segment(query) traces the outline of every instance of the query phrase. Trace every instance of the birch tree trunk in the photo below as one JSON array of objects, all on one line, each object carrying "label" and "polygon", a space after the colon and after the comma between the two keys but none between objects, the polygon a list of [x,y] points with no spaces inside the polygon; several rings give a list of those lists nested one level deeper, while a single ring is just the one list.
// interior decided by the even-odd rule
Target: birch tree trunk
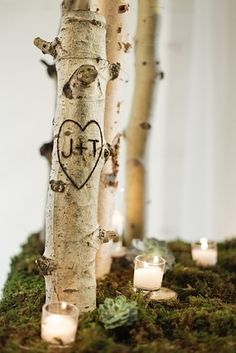
[{"label": "birch tree trunk", "polygon": [[144,235],[145,209],[145,169],[144,160],[147,140],[151,126],[150,122],[154,90],[157,76],[157,63],[155,57],[155,38],[157,23],[157,0],[139,0],[138,5],[138,20],[136,38],[136,78],[131,115],[126,132],[127,143],[126,162],[126,210],[125,241],[128,246],[134,238],[142,238]]},{"label": "birch tree trunk", "polygon": [[49,184],[46,218],[46,237],[45,252],[39,263],[46,280],[46,301],[63,300],[73,303],[79,307],[81,312],[93,310],[96,305],[95,257],[100,244],[106,235],[104,231],[99,229],[97,222],[97,214],[99,179],[101,171],[107,151],[103,135],[103,124],[105,96],[107,81],[118,76],[118,66],[108,64],[106,57],[106,47],[105,43],[106,27],[104,17],[94,12],[86,11],[87,7],[82,11],[75,11],[84,1],[65,1],[59,34],[53,42],[47,42],[39,38],[35,38],[35,44],[44,53],[51,54],[55,59],[58,78],[58,88],[56,114],[53,124],[53,143],[52,166]]},{"label": "birch tree trunk", "polygon": [[[103,167],[100,180],[99,195],[99,203],[98,214],[99,224],[105,229],[111,229],[112,225],[112,217],[114,209],[114,199],[116,190],[118,186],[119,156],[120,138],[121,138],[119,121],[123,118],[123,103],[128,82],[127,77],[124,77],[125,68],[131,47],[129,35],[130,5],[120,0],[101,0],[100,10],[107,20],[107,55],[110,62],[118,62],[121,68],[121,72],[118,80],[113,80],[108,83],[105,108],[104,132],[106,141],[112,146],[110,157]],[[111,243],[102,244],[97,255],[96,264],[97,278],[101,277],[110,271],[111,263]]]}]

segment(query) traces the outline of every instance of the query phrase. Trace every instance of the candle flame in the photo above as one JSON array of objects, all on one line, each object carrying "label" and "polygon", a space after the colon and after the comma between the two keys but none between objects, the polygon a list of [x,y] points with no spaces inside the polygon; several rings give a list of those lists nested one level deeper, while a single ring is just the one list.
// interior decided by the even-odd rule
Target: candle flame
[{"label": "candle flame", "polygon": [[159,257],[158,256],[154,256],[153,263],[155,264],[159,263]]},{"label": "candle flame", "polygon": [[63,311],[64,310],[65,310],[67,306],[67,303],[66,302],[62,302],[61,306]]},{"label": "candle flame", "polygon": [[149,268],[149,265],[147,261],[144,261],[144,268],[147,269]]},{"label": "candle flame", "polygon": [[202,251],[203,250],[207,250],[208,248],[208,239],[206,238],[201,238],[200,241]]}]

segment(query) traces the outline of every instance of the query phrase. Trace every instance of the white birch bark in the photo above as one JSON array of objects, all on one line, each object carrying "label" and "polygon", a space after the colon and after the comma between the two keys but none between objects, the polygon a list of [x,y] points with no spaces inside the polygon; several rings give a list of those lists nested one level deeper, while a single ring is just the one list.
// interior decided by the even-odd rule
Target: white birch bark
[{"label": "white birch bark", "polygon": [[[107,142],[112,146],[111,155],[103,167],[100,180],[99,195],[99,203],[98,214],[99,224],[105,229],[112,229],[112,219],[114,208],[114,199],[116,190],[118,186],[119,159],[120,133],[120,126],[119,122],[124,116],[123,107],[123,103],[128,82],[127,77],[124,77],[125,69],[131,48],[129,33],[130,21],[130,3],[119,0],[101,0],[100,11],[106,17],[107,25],[107,54],[109,62],[118,62],[121,68],[119,79],[108,82],[105,109],[104,134]],[[96,265],[97,278],[109,273],[112,261],[111,256],[111,242],[102,244],[97,254]]]},{"label": "white birch bark", "polygon": [[116,65],[109,65],[106,59],[106,50],[105,39],[106,29],[104,17],[96,13],[88,11],[81,11],[67,10],[64,3],[64,8],[59,35],[52,43],[36,38],[34,44],[45,53],[51,54],[55,59],[58,78],[58,88],[56,114],[53,124],[53,133],[54,139],[52,161],[52,166],[49,185],[46,218],[46,237],[45,252],[39,264],[45,276],[46,284],[46,301],[62,300],[74,303],[80,308],[81,312],[93,310],[96,305],[95,256],[105,232],[99,230],[97,219],[97,213],[99,178],[107,150],[104,148],[103,125],[105,96],[107,81],[118,76],[118,70]]},{"label": "white birch bark", "polygon": [[125,241],[128,246],[134,238],[142,238],[144,235],[145,211],[145,161],[146,143],[151,126],[150,122],[154,90],[157,77],[157,62],[155,56],[155,39],[157,23],[157,0],[139,0],[138,5],[138,20],[136,38],[136,45],[135,49],[136,53],[136,76],[131,115],[126,132],[127,145],[126,160],[126,208]]}]

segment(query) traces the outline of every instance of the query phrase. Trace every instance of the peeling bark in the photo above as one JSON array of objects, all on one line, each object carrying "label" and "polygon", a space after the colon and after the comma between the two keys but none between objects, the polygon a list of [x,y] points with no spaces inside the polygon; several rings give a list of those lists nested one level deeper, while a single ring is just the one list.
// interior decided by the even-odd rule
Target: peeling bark
[{"label": "peeling bark", "polygon": [[151,127],[150,123],[154,89],[157,77],[157,63],[155,57],[155,38],[157,23],[157,0],[152,0],[148,1],[144,0],[139,0],[138,21],[136,39],[136,74],[135,87],[131,115],[126,132],[127,145],[126,162],[126,210],[125,241],[128,246],[134,238],[142,238],[144,234],[145,208],[145,167],[144,163],[146,148],[146,143]]},{"label": "peeling bark", "polygon": [[94,310],[96,303],[95,255],[104,237],[104,231],[100,231],[97,222],[97,213],[99,178],[104,161],[104,154],[103,119],[106,87],[108,80],[114,78],[111,74],[110,66],[106,59],[106,47],[105,42],[106,26],[103,16],[89,11],[72,11],[66,8],[68,1],[65,1],[59,35],[52,43],[36,38],[35,45],[45,53],[52,55],[55,59],[58,78],[58,90],[56,114],[53,124],[53,143],[52,166],[49,185],[46,218],[46,241],[43,261],[53,263],[52,270],[49,275],[45,272],[46,288],[46,301],[63,300],[73,303],[79,307],[81,312]]},{"label": "peeling bark", "polygon": [[[100,10],[107,20],[107,54],[109,62],[118,62],[122,69],[118,80],[108,82],[105,110],[105,117],[104,130],[105,138],[110,146],[110,157],[103,168],[100,181],[99,196],[99,205],[98,214],[99,224],[106,229],[111,229],[112,225],[111,223],[114,205],[115,192],[118,185],[119,159],[119,150],[121,134],[118,132],[120,131],[119,122],[122,117],[124,112],[121,108],[117,109],[118,105],[124,100],[125,94],[127,87],[127,80],[123,78],[125,65],[128,59],[126,50],[120,50],[120,43],[125,43],[129,42],[129,27],[130,11],[128,1],[125,5],[123,0],[102,0]],[[101,277],[110,271],[111,259],[110,253],[112,244],[103,244],[97,255],[97,277]],[[117,65],[111,68],[114,75],[117,70]]]}]

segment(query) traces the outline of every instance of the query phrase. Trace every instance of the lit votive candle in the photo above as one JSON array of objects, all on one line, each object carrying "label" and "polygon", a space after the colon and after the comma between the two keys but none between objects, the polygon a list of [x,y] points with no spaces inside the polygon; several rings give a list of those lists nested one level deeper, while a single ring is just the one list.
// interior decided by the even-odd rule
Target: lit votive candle
[{"label": "lit votive candle", "polygon": [[205,238],[201,238],[199,242],[191,244],[191,248],[192,258],[196,263],[197,265],[202,267],[215,266],[217,262],[217,245],[215,242],[209,241]]},{"label": "lit votive candle", "polygon": [[140,289],[146,291],[155,291],[161,288],[162,284],[163,277],[165,264],[165,260],[159,256],[145,255],[138,255],[135,259],[135,263],[133,283],[135,289]]},{"label": "lit votive candle", "polygon": [[68,345],[74,342],[77,329],[79,312],[78,308],[72,304],[64,302],[54,302],[52,303],[43,305],[42,311],[41,334],[42,339],[47,342],[54,344],[61,345]]}]

